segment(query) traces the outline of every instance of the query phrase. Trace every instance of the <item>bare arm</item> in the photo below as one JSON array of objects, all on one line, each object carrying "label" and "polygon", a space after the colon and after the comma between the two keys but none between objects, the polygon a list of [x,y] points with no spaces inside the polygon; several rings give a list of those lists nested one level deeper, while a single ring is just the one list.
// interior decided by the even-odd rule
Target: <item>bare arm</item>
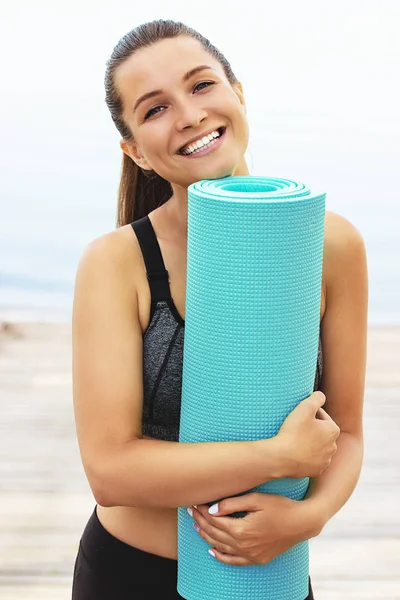
[{"label": "bare arm", "polygon": [[122,448],[114,453],[105,467],[106,476],[105,480],[110,487],[105,499],[108,505],[160,506],[169,507],[186,506],[214,501],[246,491],[266,481],[283,476],[279,471],[281,460],[279,453],[279,442],[277,438],[252,442],[219,442],[190,444],[155,440],[140,439],[129,442]]},{"label": "bare arm", "polygon": [[73,316],[73,385],[75,420],[83,465],[96,501],[103,506],[153,506],[174,507],[205,503],[246,491],[266,481],[287,475],[289,458],[277,437],[266,440],[247,442],[220,442],[191,444],[143,439],[141,429],[143,397],[142,362],[142,332],[139,321],[137,295],[135,283],[140,267],[138,251],[125,231],[121,229],[92,241],[82,256],[76,276]]},{"label": "bare arm", "polygon": [[322,325],[322,337],[324,353],[324,370],[320,388],[326,395],[327,400],[324,408],[340,427],[341,433],[338,439],[338,450],[329,468],[319,477],[311,479],[306,497],[311,503],[315,515],[320,514],[323,525],[347,502],[356,487],[362,467],[364,449],[363,416],[367,354],[368,320],[368,269],[366,247],[363,239],[357,228],[345,218],[331,211],[326,222],[326,243],[324,251],[324,260],[327,264],[327,306]]}]

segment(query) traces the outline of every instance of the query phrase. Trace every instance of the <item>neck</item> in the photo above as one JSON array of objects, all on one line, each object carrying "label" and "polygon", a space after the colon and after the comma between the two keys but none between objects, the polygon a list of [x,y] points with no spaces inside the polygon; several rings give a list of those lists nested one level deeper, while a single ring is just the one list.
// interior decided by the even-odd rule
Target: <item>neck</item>
[{"label": "neck", "polygon": [[[173,194],[169,200],[164,205],[165,214],[171,224],[173,229],[180,238],[187,241],[188,223],[188,196],[187,189],[179,186],[173,186]],[[244,157],[243,157],[239,164],[233,172],[231,176],[244,176],[249,175],[249,170]]]}]

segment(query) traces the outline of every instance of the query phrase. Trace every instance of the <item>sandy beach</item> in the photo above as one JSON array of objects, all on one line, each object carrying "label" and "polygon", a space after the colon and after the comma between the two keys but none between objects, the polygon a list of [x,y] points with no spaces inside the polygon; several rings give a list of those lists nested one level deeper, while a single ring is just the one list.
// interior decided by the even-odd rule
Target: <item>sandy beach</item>
[{"label": "sandy beach", "polygon": [[[1,425],[0,448],[0,597],[4,600],[70,600],[72,570],[81,532],[95,504],[81,464],[73,420],[71,366],[71,329],[68,323],[4,323],[0,324],[0,405]],[[356,490],[346,505],[326,526],[320,536],[310,541],[310,571],[316,600],[400,600],[400,513],[396,509],[400,487],[400,455],[398,451],[398,433],[400,429],[400,327],[370,327],[368,337],[368,357],[364,414],[365,444],[364,464]]]}]

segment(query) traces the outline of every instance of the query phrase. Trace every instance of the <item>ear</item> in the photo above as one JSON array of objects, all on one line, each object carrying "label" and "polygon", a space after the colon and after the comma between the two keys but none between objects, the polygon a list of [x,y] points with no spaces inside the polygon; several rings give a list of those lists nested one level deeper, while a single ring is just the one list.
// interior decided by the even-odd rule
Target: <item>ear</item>
[{"label": "ear", "polygon": [[243,90],[242,84],[240,81],[236,81],[232,86],[239,99],[240,102],[243,106],[246,113],[246,105]]},{"label": "ear", "polygon": [[139,167],[143,169],[152,171],[152,169],[148,162],[143,156],[140,151],[139,147],[137,145],[134,141],[127,141],[121,138],[120,142],[120,146],[123,152],[129,156]]}]

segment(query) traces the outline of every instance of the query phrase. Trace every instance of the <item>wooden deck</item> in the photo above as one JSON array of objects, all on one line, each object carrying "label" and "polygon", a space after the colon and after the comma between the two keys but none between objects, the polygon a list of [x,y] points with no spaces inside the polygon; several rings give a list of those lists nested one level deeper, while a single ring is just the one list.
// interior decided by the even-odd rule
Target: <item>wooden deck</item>
[{"label": "wooden deck", "polygon": [[[71,343],[69,326],[49,324],[14,324],[9,327],[0,324],[0,490],[0,597],[4,600],[70,600],[72,571],[80,535],[95,504],[81,465],[73,421],[71,379]],[[400,494],[400,454],[398,450],[400,423],[400,328],[371,328],[369,332],[367,382],[365,402],[365,452],[363,468],[356,490],[346,505],[327,525],[320,536],[310,541],[310,571],[316,600],[400,600],[400,514],[396,492]]]}]

